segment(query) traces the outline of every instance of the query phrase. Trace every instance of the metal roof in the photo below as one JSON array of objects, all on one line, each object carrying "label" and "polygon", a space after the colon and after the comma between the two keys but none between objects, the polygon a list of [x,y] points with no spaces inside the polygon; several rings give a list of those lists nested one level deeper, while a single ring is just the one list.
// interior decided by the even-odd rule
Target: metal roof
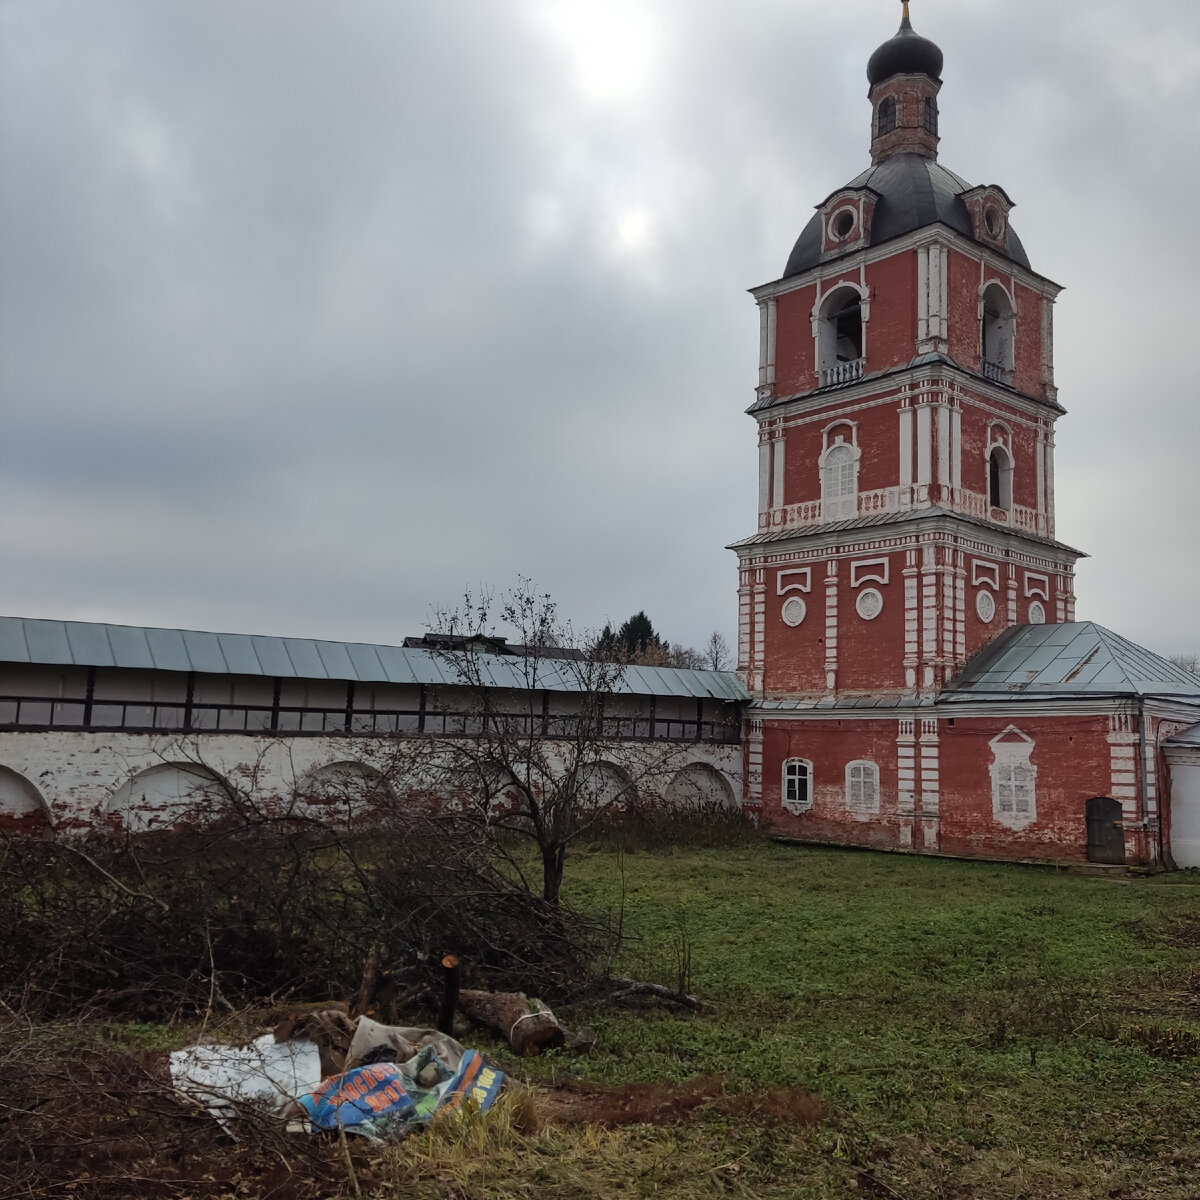
[{"label": "metal roof", "polygon": [[1093,622],[1012,626],[974,657],[940,695],[939,702],[967,701],[982,696],[1026,696],[1031,698],[1106,694],[1171,696],[1200,701],[1200,679],[1150,651]]},{"label": "metal roof", "polygon": [[1197,724],[1166,740],[1165,744],[1174,746],[1200,747],[1200,724]]},{"label": "metal roof", "polygon": [[[915,230],[940,223],[974,240],[973,223],[961,195],[973,186],[937,162],[914,153],[903,153],[894,155],[870,167],[839,190],[868,187],[880,195],[871,226],[870,246],[876,246]],[[817,212],[810,220],[796,242],[783,273],[784,279],[816,266],[821,260],[824,234],[822,213]],[[1007,257],[1026,269],[1032,269],[1027,253],[1014,230],[1008,226]]]},{"label": "metal roof", "polygon": [[918,708],[933,706],[933,697],[916,697],[910,694],[884,695],[848,695],[840,694],[834,697],[826,696],[797,699],[766,699],[755,702],[752,712],[821,711],[825,710]]},{"label": "metal roof", "polygon": [[[462,684],[463,680],[453,667],[454,656],[413,648],[330,641],[10,617],[0,617],[0,663],[115,668],[402,684]],[[750,697],[735,673],[636,666],[623,667],[613,693],[744,701]],[[486,682],[497,688],[528,688],[523,657],[480,655],[475,659]],[[534,686],[548,691],[573,692],[584,690],[577,661],[542,659]]]}]

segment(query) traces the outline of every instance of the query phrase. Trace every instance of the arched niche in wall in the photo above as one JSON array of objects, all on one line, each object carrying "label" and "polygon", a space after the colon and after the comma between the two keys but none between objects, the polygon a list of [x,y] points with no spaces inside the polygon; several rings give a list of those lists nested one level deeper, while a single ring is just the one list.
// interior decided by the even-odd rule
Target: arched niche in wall
[{"label": "arched niche in wall", "polygon": [[613,808],[620,809],[637,800],[637,790],[627,772],[619,766],[609,761],[598,761],[582,765],[579,772],[580,777],[578,798],[581,807],[585,809]]},{"label": "arched niche in wall", "polygon": [[35,833],[48,830],[51,824],[47,805],[36,786],[22,775],[8,767],[0,766],[0,828],[25,833]]},{"label": "arched niche in wall", "polygon": [[115,790],[107,806],[108,813],[119,820],[123,826],[133,832],[170,828],[182,823],[205,823],[231,813],[231,792],[218,775],[206,767],[193,763],[165,762],[135,773]]},{"label": "arched niche in wall", "polygon": [[322,765],[310,771],[299,780],[289,806],[289,815],[302,819],[346,827],[383,808],[394,798],[384,774],[373,766],[354,760],[342,760]]},{"label": "arched niche in wall", "polygon": [[680,809],[701,810],[738,809],[738,802],[732,787],[724,775],[709,764],[696,762],[686,765],[671,778],[665,793],[665,800],[669,806]]}]

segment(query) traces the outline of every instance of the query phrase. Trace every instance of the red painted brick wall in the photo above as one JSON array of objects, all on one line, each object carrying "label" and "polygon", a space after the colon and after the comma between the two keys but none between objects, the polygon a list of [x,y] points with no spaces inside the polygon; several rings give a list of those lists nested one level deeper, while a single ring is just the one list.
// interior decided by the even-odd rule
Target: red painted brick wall
[{"label": "red painted brick wall", "polygon": [[[859,492],[897,486],[899,474],[898,404],[890,401],[846,414],[844,428],[829,430],[830,442],[840,432],[848,444],[852,439],[851,422],[857,424],[858,447],[861,453],[859,465]],[[821,492],[819,460],[825,445],[825,431],[839,419],[844,411],[844,399],[832,403],[809,420],[786,431],[784,504],[819,500]]]},{"label": "red painted brick wall", "polygon": [[[856,588],[851,586],[850,559],[840,563],[838,625],[839,636],[837,682],[839,691],[847,690],[865,692],[904,687],[904,593],[903,580],[904,554],[889,555],[889,583],[885,585],[870,580]],[[878,590],[883,598],[883,609],[874,619],[866,620],[859,615],[855,606],[857,597],[866,587]]]},{"label": "red painted brick wall", "polygon": [[1020,284],[1016,284],[1014,289],[1016,298],[1016,335],[1014,347],[1014,368],[1013,385],[1017,390],[1033,395],[1041,395],[1043,390],[1043,362],[1041,328],[1042,320],[1042,297],[1036,292]]},{"label": "red painted brick wall", "polygon": [[970,371],[979,371],[981,359],[981,333],[978,304],[978,293],[980,278],[979,262],[956,250],[951,250],[948,255],[947,275],[948,287],[948,340],[950,357]]},{"label": "red painted brick wall", "polygon": [[[763,804],[760,820],[775,833],[816,841],[885,847],[897,846],[896,807],[896,722],[889,721],[832,720],[828,721],[764,723],[763,768]],[[846,764],[859,758],[875,762],[879,769],[880,815],[860,821],[847,812],[845,800]],[[813,810],[797,817],[782,808],[781,782],[784,761],[791,757],[809,759],[813,765]]]},{"label": "red painted brick wall", "polygon": [[871,298],[870,320],[868,324],[865,371],[872,373],[906,365],[914,356],[917,330],[916,253],[910,250],[871,264],[867,270],[867,281]]},{"label": "red painted brick wall", "polygon": [[811,314],[816,296],[816,286],[812,285],[780,296],[777,301],[776,326],[776,395],[783,396],[810,390],[816,386]]},{"label": "red painted brick wall", "polygon": [[[1049,861],[1087,860],[1086,800],[1111,794],[1111,773],[1107,714],[1083,716],[964,718],[940,719],[938,729],[940,807],[938,848],[941,853],[985,858],[1026,858]],[[808,840],[881,847],[899,847],[902,816],[897,814],[897,720],[843,719],[764,723],[763,824],[776,833]],[[1035,742],[1029,760],[1037,769],[1035,785],[1036,820],[1017,830],[994,819],[990,741],[1012,725]],[[880,770],[880,813],[864,821],[848,810],[845,800],[846,764],[859,759],[874,761]],[[810,812],[795,816],[781,807],[783,762],[790,757],[809,759],[813,763],[814,805]],[[1148,847],[1135,837],[1138,858],[1147,858]],[[918,770],[917,795],[922,789]]]},{"label": "red painted brick wall", "polygon": [[[940,726],[941,802],[941,851],[954,854],[1051,859],[1086,859],[1085,803],[1089,798],[1111,794],[1111,763],[1108,741],[1108,717],[1102,715],[1075,717],[956,719],[953,727],[943,720]],[[1022,830],[1012,830],[994,820],[990,766],[994,758],[989,742],[1011,724],[1035,741],[1030,761],[1038,769],[1035,783],[1036,821]]]}]

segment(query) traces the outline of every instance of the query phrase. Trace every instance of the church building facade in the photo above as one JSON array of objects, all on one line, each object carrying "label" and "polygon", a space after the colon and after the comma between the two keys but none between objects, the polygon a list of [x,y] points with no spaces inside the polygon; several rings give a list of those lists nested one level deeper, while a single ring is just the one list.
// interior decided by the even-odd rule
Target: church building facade
[{"label": "church building facade", "polygon": [[745,754],[745,802],[773,831],[809,840],[994,857],[1158,863],[1170,860],[1169,832],[1156,793],[1164,767],[1160,743],[1200,719],[1200,685],[1188,673],[1097,626],[1075,622],[1074,565],[1081,554],[1055,536],[1054,443],[1061,407],[1054,382],[1053,317],[1059,286],[1035,271],[1009,219],[1014,204],[998,184],[973,186],[938,162],[942,50],[913,30],[905,3],[901,28],[870,57],[871,166],[821,202],[790,253],[782,278],[752,290],[760,312],[760,364],[755,404],[759,453],[758,530],[732,547],[739,557],[739,667],[751,695]]}]

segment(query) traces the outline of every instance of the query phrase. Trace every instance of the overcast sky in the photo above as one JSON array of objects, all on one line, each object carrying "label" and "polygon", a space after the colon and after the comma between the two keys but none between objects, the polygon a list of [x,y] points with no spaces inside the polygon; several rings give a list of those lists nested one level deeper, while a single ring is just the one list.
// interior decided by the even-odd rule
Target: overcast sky
[{"label": "overcast sky", "polygon": [[[531,576],[581,628],[644,609],[671,640],[694,644],[736,627],[736,560],[724,545],[756,529],[756,429],[746,409],[757,381],[757,314],[745,289],[777,277],[814,205],[869,164],[865,61],[899,24],[893,0],[0,0],[0,613],[394,643],[470,586]],[[914,0],[913,24],[945,50],[941,162],[974,183],[1000,183],[1019,205],[1013,219],[1036,270],[1067,287],[1058,304],[1058,537],[1092,555],[1078,569],[1078,612],[1161,652],[1200,652],[1200,388],[1197,377],[1200,258],[1200,4],[1176,0],[1138,7],[1125,0]]]}]

